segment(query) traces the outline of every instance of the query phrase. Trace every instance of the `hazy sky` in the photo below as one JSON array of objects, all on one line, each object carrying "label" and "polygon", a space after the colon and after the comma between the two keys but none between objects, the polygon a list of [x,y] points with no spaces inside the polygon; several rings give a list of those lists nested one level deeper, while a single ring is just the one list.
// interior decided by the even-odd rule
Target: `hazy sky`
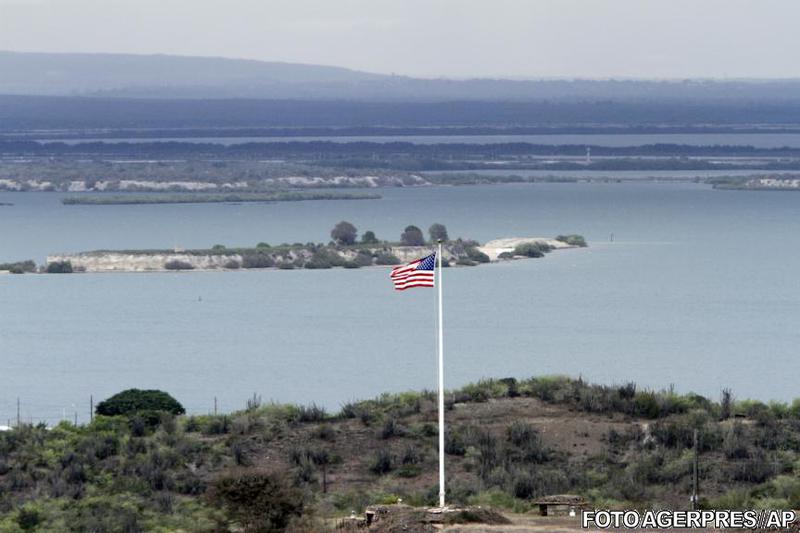
[{"label": "hazy sky", "polygon": [[800,77],[800,0],[283,0],[0,0],[0,49],[26,51],[158,53],[219,56],[336,65],[377,72],[425,76],[469,77],[473,76],[554,77]]}]

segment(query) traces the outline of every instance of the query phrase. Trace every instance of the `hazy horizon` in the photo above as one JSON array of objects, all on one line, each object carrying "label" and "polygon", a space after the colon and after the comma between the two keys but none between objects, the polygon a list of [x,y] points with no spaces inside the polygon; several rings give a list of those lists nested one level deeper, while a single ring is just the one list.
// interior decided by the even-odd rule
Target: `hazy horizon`
[{"label": "hazy horizon", "polygon": [[345,0],[333,3],[320,0],[274,1],[232,0],[223,8],[212,2],[175,0],[165,2],[116,0],[100,3],[90,0],[0,0],[0,50],[29,52],[156,54],[213,57],[336,66],[367,72],[429,78],[584,79],[800,79],[800,65],[790,61],[789,52],[800,47],[800,34],[792,27],[800,12],[800,4],[784,0],[707,0],[703,2],[616,0],[501,0],[494,3],[446,0],[393,2],[376,0]]}]

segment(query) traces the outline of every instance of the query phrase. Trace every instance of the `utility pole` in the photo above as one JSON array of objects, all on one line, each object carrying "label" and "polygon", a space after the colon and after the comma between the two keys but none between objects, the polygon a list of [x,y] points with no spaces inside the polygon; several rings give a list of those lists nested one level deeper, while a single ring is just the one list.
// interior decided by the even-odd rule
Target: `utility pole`
[{"label": "utility pole", "polygon": [[93,413],[94,409],[93,404],[93,395],[90,395],[90,423],[93,422]]},{"label": "utility pole", "polygon": [[17,399],[17,406],[16,404],[17,410],[17,421],[16,425],[18,429],[20,426],[20,400],[18,396]]},{"label": "utility pole", "polygon": [[214,400],[214,415],[216,416],[218,411],[217,404],[217,398],[215,395]]},{"label": "utility pole", "polygon": [[698,506],[698,431],[696,428],[693,433],[693,449],[694,453],[693,464],[693,491],[691,499],[692,505],[692,510],[697,510]]}]

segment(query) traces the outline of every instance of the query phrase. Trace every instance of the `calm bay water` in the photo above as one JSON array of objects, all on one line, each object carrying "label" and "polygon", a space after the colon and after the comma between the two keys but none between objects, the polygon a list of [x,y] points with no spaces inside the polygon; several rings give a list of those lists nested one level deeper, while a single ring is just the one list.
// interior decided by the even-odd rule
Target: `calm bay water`
[{"label": "calm bay water", "polygon": [[[229,205],[129,206],[61,206],[59,193],[1,193],[0,201],[16,204],[0,208],[0,261],[33,257],[40,261],[47,253],[102,248],[183,247],[326,240],[329,227],[344,218],[385,238],[396,238],[406,224],[446,223],[452,234],[484,240],[500,237],[582,232],[590,242],[590,249],[555,252],[544,259],[445,270],[446,376],[450,387],[480,378],[565,373],[611,384],[631,380],[651,387],[675,386],[716,397],[722,387],[732,387],[736,396],[788,400],[798,395],[800,271],[800,194],[718,191],[696,184],[624,183],[620,184],[543,184],[382,190],[384,200]],[[52,422],[76,410],[86,420],[90,393],[98,400],[129,386],[170,390],[192,412],[209,412],[217,395],[221,410],[238,409],[254,391],[267,400],[320,403],[335,409],[342,402],[383,392],[434,387],[435,353],[432,290],[393,293],[384,268],[356,270],[46,276],[0,276],[0,425],[16,415],[15,398],[21,397],[23,418]]]}]

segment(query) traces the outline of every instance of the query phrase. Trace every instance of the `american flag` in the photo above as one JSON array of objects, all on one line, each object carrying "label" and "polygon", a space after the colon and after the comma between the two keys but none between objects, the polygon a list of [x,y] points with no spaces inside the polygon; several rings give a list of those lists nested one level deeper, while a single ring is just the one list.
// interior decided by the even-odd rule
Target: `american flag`
[{"label": "american flag", "polygon": [[434,287],[435,273],[435,265],[436,253],[414,261],[406,265],[399,266],[393,269],[391,273],[391,278],[394,284],[395,290],[403,290],[414,287]]}]

